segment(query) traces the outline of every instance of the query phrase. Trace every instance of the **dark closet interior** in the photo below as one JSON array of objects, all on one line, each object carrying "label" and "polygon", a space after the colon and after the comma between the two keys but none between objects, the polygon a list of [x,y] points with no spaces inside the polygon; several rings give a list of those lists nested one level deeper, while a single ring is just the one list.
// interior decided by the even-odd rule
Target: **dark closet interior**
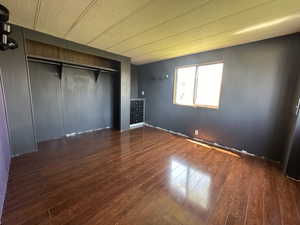
[{"label": "dark closet interior", "polygon": [[[60,58],[59,54],[46,58],[38,54],[40,52],[34,49],[44,49],[43,53],[50,50],[51,46],[33,42],[28,42],[30,47],[28,54],[28,63],[32,101],[32,106],[36,140],[40,142],[78,133],[93,131],[106,128],[114,128],[118,129],[119,113],[117,105],[119,104],[118,95],[119,72],[115,69],[115,63],[108,63],[108,60],[104,61],[101,59],[97,62],[97,57],[83,54],[76,52],[75,57],[69,54],[69,60],[64,60]],[[52,52],[54,52],[59,48],[53,47]],[[102,61],[106,67],[101,67]],[[35,52],[33,59],[32,55],[31,52]],[[61,54],[63,49],[59,49]]]}]

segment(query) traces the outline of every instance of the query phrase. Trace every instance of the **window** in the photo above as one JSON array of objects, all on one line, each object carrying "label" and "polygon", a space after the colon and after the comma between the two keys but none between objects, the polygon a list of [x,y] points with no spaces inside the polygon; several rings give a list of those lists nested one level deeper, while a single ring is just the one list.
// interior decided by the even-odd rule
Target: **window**
[{"label": "window", "polygon": [[213,63],[215,64],[197,65],[181,67],[176,69],[175,85],[174,94],[174,103],[177,104],[191,106],[195,106],[211,108],[219,108],[219,103],[221,87],[223,68],[224,63]]},{"label": "window", "polygon": [[176,79],[177,83],[176,94],[176,102],[177,104],[188,105],[193,105],[194,91],[194,87],[196,71],[196,66],[191,66],[193,67],[186,67],[178,68],[177,71],[177,75]]}]

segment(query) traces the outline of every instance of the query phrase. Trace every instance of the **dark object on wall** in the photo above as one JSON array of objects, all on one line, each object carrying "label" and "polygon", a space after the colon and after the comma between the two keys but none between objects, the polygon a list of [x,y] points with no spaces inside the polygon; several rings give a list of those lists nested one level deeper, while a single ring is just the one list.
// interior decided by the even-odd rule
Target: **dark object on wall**
[{"label": "dark object on wall", "polygon": [[152,76],[152,80],[160,81],[164,80],[168,80],[169,76],[168,74],[164,74],[160,76],[156,76],[154,75]]},{"label": "dark object on wall", "polygon": [[130,106],[130,125],[136,124],[144,122],[145,107],[145,103],[144,99],[131,99]]},{"label": "dark object on wall", "polygon": [[7,22],[9,19],[9,10],[7,8],[0,4],[0,21]]},{"label": "dark object on wall", "polygon": [[10,49],[16,49],[18,46],[17,42],[13,39],[8,36],[11,32],[11,25],[8,23],[7,23],[9,19],[9,11],[7,8],[0,4],[0,44],[0,50],[4,51]]}]

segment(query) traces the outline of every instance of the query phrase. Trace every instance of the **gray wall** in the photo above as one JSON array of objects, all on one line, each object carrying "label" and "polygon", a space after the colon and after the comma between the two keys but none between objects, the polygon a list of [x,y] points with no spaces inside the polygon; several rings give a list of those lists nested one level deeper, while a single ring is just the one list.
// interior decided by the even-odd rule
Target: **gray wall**
[{"label": "gray wall", "polygon": [[8,130],[6,116],[6,109],[4,99],[2,84],[1,71],[0,74],[0,125],[0,225],[1,223],[1,219],[3,207],[4,202],[5,198],[7,184],[9,171],[10,161],[10,147],[8,134]]},{"label": "gray wall", "polygon": [[33,121],[31,110],[31,102],[27,67],[24,48],[23,33],[22,29],[18,27],[14,27],[12,37],[18,41],[19,48],[10,51],[0,52],[0,66],[2,69],[3,73],[5,96],[7,104],[8,120],[12,153],[14,155],[25,154],[23,153],[31,152],[37,149],[34,136]]},{"label": "gray wall", "polygon": [[95,74],[93,71],[67,67],[63,67],[62,78],[61,80],[58,74],[58,66],[35,62],[29,62],[30,79],[31,85],[36,136],[38,141],[42,141],[57,138],[70,133],[87,131],[101,128],[112,127],[113,125],[113,74],[107,73],[102,73],[95,81]]},{"label": "gray wall", "polygon": [[[299,69],[300,47],[300,34],[287,36],[203,53],[181,57],[144,65],[138,67],[139,79],[139,93],[144,90],[146,100],[146,122],[153,125],[185,134],[192,137],[200,138],[204,140],[247,151],[254,154],[267,157],[276,160],[281,160],[284,154],[283,150],[285,145],[289,120],[293,110],[289,98],[293,89]],[[173,103],[173,84],[175,67],[179,66],[212,62],[221,60],[225,61],[219,110],[203,108],[197,108],[175,105]],[[168,80],[153,79],[168,74],[170,75]],[[199,136],[194,135],[194,129],[199,129]]]},{"label": "gray wall", "polygon": [[138,66],[134,65],[131,65],[131,98],[138,98]]},{"label": "gray wall", "polygon": [[62,96],[60,77],[59,79],[57,66],[53,65],[39,63],[29,62],[29,69],[31,88],[32,96],[33,110],[34,114],[35,130],[37,141],[40,141],[52,139],[63,136],[64,135],[63,131],[62,112],[62,105],[61,94]]},{"label": "gray wall", "polygon": [[15,26],[14,25],[12,37],[18,41],[19,47],[17,50],[1,52],[0,55],[0,66],[3,71],[5,97],[7,104],[9,133],[12,149],[12,155],[18,155],[33,151],[37,149],[34,127],[34,123],[32,109],[32,103],[28,69],[28,67],[25,55],[26,50],[26,46],[24,46],[24,38],[50,44],[69,49],[99,56],[120,62],[120,74],[116,75],[120,79],[117,81],[113,81],[119,83],[118,97],[117,95],[119,105],[114,108],[119,111],[118,115],[114,112],[114,117],[119,116],[119,127],[121,130],[125,130],[129,128],[130,86],[130,60],[129,58],[93,48],[68,41],[34,31]]},{"label": "gray wall", "polygon": [[94,72],[90,71],[71,68],[65,68],[64,70],[62,82],[63,102],[63,115],[64,133],[71,133],[108,127],[112,127],[113,121],[113,86],[112,79],[113,74],[106,73],[102,73],[96,83]]}]

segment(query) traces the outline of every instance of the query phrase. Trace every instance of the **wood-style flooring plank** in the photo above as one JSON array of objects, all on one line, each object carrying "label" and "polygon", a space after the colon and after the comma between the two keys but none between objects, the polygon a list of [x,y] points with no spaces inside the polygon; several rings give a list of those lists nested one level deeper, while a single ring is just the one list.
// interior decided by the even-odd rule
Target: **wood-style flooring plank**
[{"label": "wood-style flooring plank", "polygon": [[206,146],[179,136],[148,127],[122,132],[111,130],[104,130],[69,138],[65,138],[39,143],[39,151],[15,158],[12,161],[2,225],[164,225],[277,225],[299,224],[300,219],[300,184],[290,180],[282,175],[277,165],[263,160]]}]

